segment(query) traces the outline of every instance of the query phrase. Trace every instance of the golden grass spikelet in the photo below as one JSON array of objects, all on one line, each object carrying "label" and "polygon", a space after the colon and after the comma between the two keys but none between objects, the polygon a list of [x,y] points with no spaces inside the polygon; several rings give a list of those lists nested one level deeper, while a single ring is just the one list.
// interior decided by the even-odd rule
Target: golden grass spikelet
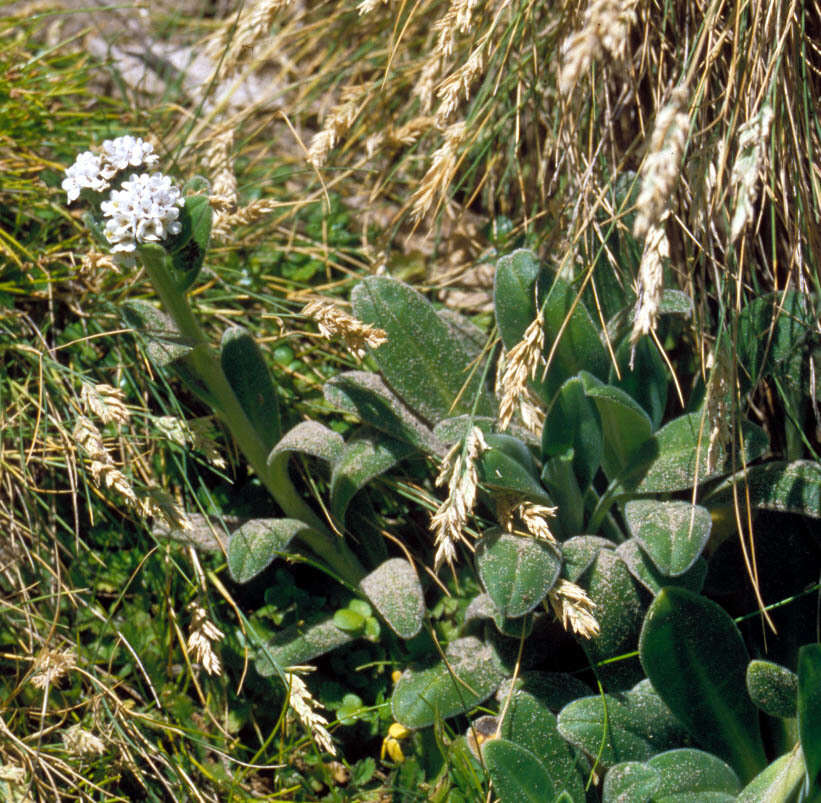
[{"label": "golden grass spikelet", "polygon": [[582,588],[576,584],[560,578],[548,594],[548,599],[555,615],[561,622],[565,630],[571,630],[576,634],[588,639],[598,636],[600,632],[600,626],[593,613],[596,605]]},{"label": "golden grass spikelet", "polygon": [[222,671],[221,662],[213,647],[214,643],[224,638],[224,634],[211,622],[205,609],[196,602],[192,602],[188,607],[192,612],[192,618],[189,627],[189,636],[187,642],[187,649],[193,654],[195,661],[199,663],[208,675],[220,675]]},{"label": "golden grass spikelet", "polygon": [[754,217],[754,205],[758,197],[757,187],[760,175],[763,167],[770,127],[773,117],[772,107],[764,105],[759,112],[739,129],[738,140],[738,153],[731,172],[731,184],[735,192],[735,211],[731,222],[730,243],[734,242]]},{"label": "golden grass spikelet", "polygon": [[115,273],[120,273],[120,267],[110,254],[95,252],[88,252],[81,258],[80,271],[83,275],[93,275],[100,271],[111,271]]},{"label": "golden grass spikelet", "polygon": [[30,681],[37,689],[45,689],[51,685],[55,685],[77,665],[77,657],[75,651],[71,649],[58,650],[52,649],[44,649],[38,656],[33,666],[34,674],[30,677]]},{"label": "golden grass spikelet", "polygon": [[434,51],[423,65],[421,72],[414,86],[411,91],[412,95],[419,99],[420,109],[423,115],[428,115],[432,108],[438,79],[443,69],[443,59]]},{"label": "golden grass spikelet", "polygon": [[542,310],[526,329],[522,339],[504,356],[504,365],[497,383],[497,393],[500,397],[499,412],[499,428],[504,431],[509,425],[515,411],[526,391],[528,379],[534,379],[540,366],[543,362],[544,336],[544,324]]},{"label": "golden grass spikelet", "polygon": [[472,427],[464,441],[457,442],[444,457],[436,483],[437,487],[448,484],[448,495],[431,518],[430,528],[435,534],[435,543],[436,549],[434,564],[436,571],[445,562],[452,566],[456,555],[455,544],[464,539],[463,529],[474,507],[478,482],[476,463],[478,458],[487,447],[482,431],[477,427]]},{"label": "golden grass spikelet", "polygon": [[75,724],[62,732],[62,737],[63,743],[68,753],[75,756],[100,756],[104,754],[106,750],[104,741],[89,731],[82,728],[79,724]]},{"label": "golden grass spikelet", "polygon": [[570,95],[582,76],[587,73],[592,63],[598,60],[606,53],[618,60],[624,59],[629,31],[636,21],[635,0],[593,0],[585,11],[582,28],[569,36],[564,42],[561,49],[562,55],[558,79],[558,89],[564,95]]},{"label": "golden grass spikelet", "polygon": [[521,532],[517,520],[520,520],[527,533],[538,539],[555,543],[556,540],[549,528],[548,519],[556,516],[557,508],[520,500],[513,496],[500,495],[497,499],[496,512],[500,526],[507,532]]},{"label": "golden grass spikelet", "polygon": [[92,385],[84,382],[82,386],[80,397],[83,406],[87,412],[94,415],[104,424],[114,423],[121,424],[129,423],[130,415],[125,404],[123,391],[107,384]]},{"label": "golden grass spikelet", "polygon": [[647,233],[638,276],[637,297],[630,343],[635,344],[641,336],[648,334],[654,329],[663,293],[663,259],[669,258],[669,244],[663,223],[653,225]]},{"label": "golden grass spikelet", "polygon": [[716,470],[720,455],[730,441],[730,425],[732,421],[731,410],[732,370],[731,357],[727,348],[719,345],[708,357],[706,366],[710,373],[707,387],[706,410],[706,418],[710,432],[707,453],[707,474]]},{"label": "golden grass spikelet", "polygon": [[316,169],[325,164],[328,154],[354,123],[362,109],[362,102],[370,88],[369,84],[346,87],[342,94],[341,102],[331,110],[324,120],[323,129],[313,136],[311,143],[308,149],[308,160]]},{"label": "golden grass spikelet", "polygon": [[212,207],[217,211],[215,215],[211,233],[213,238],[224,242],[232,235],[237,227],[250,225],[282,206],[282,202],[264,198],[251,202],[246,206],[223,214],[219,209],[223,199],[217,199],[217,206],[214,205],[214,198],[208,198],[212,203]]},{"label": "golden grass spikelet", "polygon": [[328,339],[338,335],[342,339],[348,349],[361,360],[367,353],[367,347],[375,349],[387,341],[387,334],[383,330],[361,322],[332,303],[322,300],[315,300],[310,302],[303,308],[302,313],[315,321],[321,334]]},{"label": "golden grass spikelet", "polygon": [[218,205],[236,208],[238,200],[238,192],[237,181],[233,166],[232,151],[234,143],[234,132],[230,128],[225,130],[215,137],[205,156],[206,168],[212,177],[211,184],[211,193],[217,200]]},{"label": "golden grass spikelet", "polygon": [[440,102],[436,115],[437,126],[443,127],[447,124],[447,120],[459,106],[461,95],[467,101],[470,96],[470,88],[474,80],[480,75],[484,68],[484,44],[486,40],[483,40],[471,53],[466,62],[457,69],[441,82],[436,92]]},{"label": "golden grass spikelet", "polygon": [[444,142],[432,155],[431,165],[411,198],[411,217],[418,222],[431,208],[436,200],[443,197],[456,172],[457,164],[458,148],[464,141],[466,137],[466,126],[464,121],[449,126],[444,133]]},{"label": "golden grass spikelet", "polygon": [[137,497],[135,492],[125,475],[115,466],[110,463],[96,460],[91,461],[90,470],[94,481],[97,486],[115,490],[123,496],[129,504],[137,506]]},{"label": "golden grass spikelet", "polygon": [[229,16],[207,50],[210,56],[217,62],[222,56],[222,51],[227,48],[218,73],[220,77],[229,76],[236,72],[248,58],[253,50],[269,33],[274,19],[281,10],[290,3],[290,0],[258,0],[252,7],[244,6],[237,24],[235,14]]},{"label": "golden grass spikelet", "polygon": [[648,149],[640,171],[641,188],[637,201],[637,212],[633,229],[634,234],[638,239],[647,236],[652,227],[659,224],[668,208],[679,175],[681,162],[689,131],[689,117],[686,106],[688,97],[686,87],[677,87],[671,94],[670,100],[658,113]]},{"label": "golden grass spikelet", "polygon": [[304,726],[312,735],[318,745],[327,752],[335,756],[336,752],[331,736],[326,727],[329,722],[314,709],[323,707],[312,696],[303,680],[293,672],[288,672],[287,677],[289,684],[289,705]]},{"label": "golden grass spikelet", "polygon": [[104,444],[101,433],[94,423],[88,418],[84,416],[79,416],[75,424],[73,432],[73,437],[75,441],[85,452],[90,459],[105,462],[110,462],[111,458]]}]

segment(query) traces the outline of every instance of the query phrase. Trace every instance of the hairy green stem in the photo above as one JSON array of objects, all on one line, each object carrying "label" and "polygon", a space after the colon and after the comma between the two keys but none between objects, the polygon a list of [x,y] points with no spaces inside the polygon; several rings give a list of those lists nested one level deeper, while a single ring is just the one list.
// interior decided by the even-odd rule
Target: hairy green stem
[{"label": "hairy green stem", "polygon": [[333,535],[314,512],[299,495],[287,475],[287,466],[277,463],[269,467],[267,453],[260,438],[244,411],[224,374],[220,363],[193,314],[184,292],[177,288],[165,267],[158,260],[144,259],[145,268],[164,307],[171,316],[184,340],[193,347],[188,357],[191,366],[216,401],[216,408],[249,463],[276,502],[287,516],[305,522],[311,529],[301,534],[301,540],[345,582],[355,588],[365,575],[365,571],[355,556],[339,537]]}]

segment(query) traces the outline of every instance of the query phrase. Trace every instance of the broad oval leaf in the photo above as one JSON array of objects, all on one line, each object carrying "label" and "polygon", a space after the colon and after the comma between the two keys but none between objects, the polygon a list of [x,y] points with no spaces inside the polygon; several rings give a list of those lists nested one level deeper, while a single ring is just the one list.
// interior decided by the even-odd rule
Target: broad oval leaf
[{"label": "broad oval leaf", "polygon": [[652,432],[652,425],[649,417],[633,399],[622,390],[602,383],[584,372],[581,377],[586,389],[586,394],[596,406],[602,423],[603,447],[601,465],[608,479],[612,480],[621,475],[633,462],[640,448],[650,439]]},{"label": "broad oval leaf", "polygon": [[616,374],[615,366],[610,365],[609,383],[623,390],[634,399],[649,416],[654,430],[660,425],[666,408],[670,381],[667,365],[659,354],[658,348],[653,340],[648,336],[641,337],[635,344],[631,343],[631,337],[627,336],[619,345],[615,354],[621,377]]},{"label": "broad oval leaf", "polygon": [[701,554],[709,537],[712,523],[710,513],[704,508],[687,502],[675,501],[633,500],[626,504],[624,510],[626,520],[630,530],[662,574],[674,577],[681,575],[690,569]]},{"label": "broad oval leaf", "polygon": [[700,745],[726,760],[744,781],[749,781],[766,764],[756,710],[746,693],[745,674],[749,658],[742,638],[733,621],[721,607],[707,599],[680,588],[668,587],[657,595],[646,615],[639,642],[640,659],[648,677],[670,708]]},{"label": "broad oval leaf", "polygon": [[409,444],[373,430],[360,429],[345,444],[344,448],[334,462],[331,480],[331,512],[336,521],[344,526],[346,510],[353,496],[370,481],[380,475],[411,454],[415,452],[415,448]]},{"label": "broad oval leaf", "polygon": [[599,330],[587,309],[579,299],[577,292],[569,283],[557,277],[549,291],[543,307],[544,327],[545,357],[549,362],[544,390],[546,399],[551,399],[560,386],[569,378],[585,371],[603,380],[607,378],[610,364],[609,357],[599,335]]},{"label": "broad oval leaf", "polygon": [[505,491],[513,491],[522,495],[531,500],[547,505],[551,505],[551,500],[540,483],[533,459],[527,447],[518,439],[508,435],[496,434],[486,436],[486,441],[489,447],[481,453],[477,462],[477,472],[482,483],[489,487]]},{"label": "broad oval leaf", "polygon": [[589,756],[597,759],[606,768],[625,761],[646,761],[658,752],[685,745],[688,740],[686,732],[646,679],[625,693],[589,696],[575,700],[562,709],[558,718],[558,730],[568,741],[581,749]]},{"label": "broad oval leaf", "polygon": [[695,800],[713,803],[732,803],[740,789],[740,784],[736,775],[728,765],[715,756],[697,749],[681,748],[660,753],[647,761],[647,765],[660,775],[660,784],[653,796],[653,800],[659,803],[674,803],[672,801]]},{"label": "broad oval leaf", "polygon": [[559,733],[557,727],[557,719],[544,702],[526,691],[518,689],[513,692],[505,709],[506,713],[501,729],[500,736],[529,750],[539,759],[558,788],[562,788],[568,791],[572,800],[582,803],[585,799],[584,782],[579,759],[575,752]]},{"label": "broad oval leaf", "polygon": [[643,803],[655,799],[654,794],[661,784],[661,779],[659,773],[647,764],[635,761],[628,761],[613,766],[607,773],[604,780],[602,796],[603,803]]},{"label": "broad oval leaf", "polygon": [[387,383],[414,411],[430,424],[452,415],[474,412],[480,415],[492,415],[494,411],[489,395],[482,385],[482,371],[471,365],[471,358],[457,338],[424,297],[411,287],[388,277],[371,276],[354,287],[351,297],[354,312],[359,319],[384,330],[389,340],[374,350],[373,355]]},{"label": "broad oval leaf", "polygon": [[546,418],[542,438],[542,455],[544,459],[560,455],[571,449],[573,450],[573,467],[580,489],[584,492],[590,484],[600,464],[603,446],[601,421],[597,410],[592,401],[587,398],[582,381],[577,377],[573,377],[563,384]]},{"label": "broad oval leaf", "polygon": [[743,499],[749,491],[749,500],[753,507],[770,510],[795,513],[821,519],[821,464],[806,459],[788,463],[780,461],[755,465],[723,482],[704,499],[705,504],[718,505],[731,502],[733,497],[732,487],[735,483]]},{"label": "broad oval leaf", "polygon": [[537,539],[494,530],[487,533],[478,544],[476,552],[477,569],[485,589],[502,617],[509,618],[520,617],[533,610],[542,600],[555,583],[560,573],[561,557],[553,548]]},{"label": "broad oval leaf", "polygon": [[614,550],[614,544],[610,541],[599,536],[589,535],[580,535],[573,537],[562,543],[562,551],[564,562],[562,569],[562,576],[571,582],[576,582],[593,564],[601,550]]},{"label": "broad oval leaf", "polygon": [[519,249],[498,259],[494,281],[494,307],[496,322],[505,348],[509,349],[522,339],[525,330],[536,317],[536,283],[541,271],[538,259],[532,252],[526,249]]},{"label": "broad oval leaf", "polygon": [[317,657],[355,640],[355,636],[340,629],[335,624],[332,616],[321,619],[315,619],[308,623],[302,623],[290,627],[280,632],[267,644],[258,648],[255,666],[260,675],[267,676],[281,673],[286,667],[304,665]]},{"label": "broad oval leaf", "polygon": [[670,577],[661,573],[642,549],[637,539],[632,538],[619,545],[615,551],[624,561],[633,577],[637,580],[655,596],[665,587],[670,585],[681,586],[695,593],[699,593],[703,587],[707,572],[707,562],[702,558],[698,558],[691,568],[684,573],[675,577]]},{"label": "broad oval leaf", "polygon": [[413,567],[406,559],[397,557],[384,562],[361,581],[360,586],[361,590],[389,625],[401,638],[410,639],[420,631],[424,621],[425,607],[423,592],[416,572]]},{"label": "broad oval leaf", "polygon": [[[709,431],[700,411],[675,418],[656,432],[636,453],[632,464],[621,478],[623,489],[638,493],[667,493],[691,489],[696,484],[700,484],[730,470],[730,455],[720,453],[714,471],[708,471],[708,457]],[[748,465],[763,455],[769,447],[768,437],[761,428],[748,422],[741,422],[745,461]]]},{"label": "broad oval leaf", "polygon": [[447,663],[439,662],[427,668],[416,670],[405,670],[396,685],[391,700],[391,708],[394,719],[407,728],[416,729],[426,727],[437,721],[468,711],[492,695],[507,674],[493,646],[474,637],[464,637],[451,642],[446,651]]},{"label": "broad oval leaf", "polygon": [[[601,550],[592,566],[579,581],[595,604],[594,614],[600,626],[600,634],[590,639],[582,639],[582,645],[593,663],[635,651],[643,613],[642,598],[626,566],[619,556],[613,550]],[[599,676],[623,687],[635,682],[640,676],[640,668],[635,658],[610,663],[599,667]]]},{"label": "broad oval leaf", "polygon": [[323,387],[323,393],[326,399],[336,407],[359,417],[361,421],[397,439],[402,440],[432,454],[444,454],[445,448],[434,436],[432,432],[385,383],[378,374],[365,371],[350,371],[331,378]]},{"label": "broad oval leaf", "polygon": [[269,454],[268,460],[269,466],[278,460],[287,460],[290,455],[299,453],[308,455],[319,459],[328,464],[333,464],[341,454],[344,448],[344,439],[340,434],[315,421],[305,421],[298,424],[286,433]]},{"label": "broad oval leaf", "polygon": [[280,411],[277,390],[273,383],[270,372],[254,339],[246,329],[236,326],[226,330],[222,337],[220,351],[220,361],[223,372],[247,417],[262,443],[266,453],[280,440],[281,434]]},{"label": "broad oval leaf", "polygon": [[518,744],[501,738],[487,740],[482,746],[482,756],[492,782],[494,791],[501,803],[542,803],[552,800],[555,794],[554,784],[544,765],[532,752]]},{"label": "broad oval leaf", "polygon": [[810,787],[817,794],[821,786],[821,644],[806,644],[799,649],[798,662],[798,730]]},{"label": "broad oval leaf", "polygon": [[245,583],[265,570],[276,558],[289,553],[289,546],[292,540],[309,529],[303,521],[286,519],[256,519],[247,522],[231,534],[228,546],[228,565],[231,576],[236,582]]},{"label": "broad oval leaf", "polygon": [[178,289],[184,292],[194,283],[204,262],[209,242],[212,222],[212,211],[208,197],[204,195],[191,195],[186,198],[179,219],[181,230],[167,245],[173,267],[173,275]]},{"label": "broad oval leaf", "polygon": [[769,661],[761,660],[752,660],[746,669],[746,683],[748,692],[755,705],[770,716],[782,718],[794,718],[797,714],[798,676],[787,668]]},{"label": "broad oval leaf", "polygon": [[771,803],[771,801],[791,801],[805,782],[805,766],[800,745],[796,744],[793,750],[777,759],[755,777],[741,792],[736,799],[736,803]]}]

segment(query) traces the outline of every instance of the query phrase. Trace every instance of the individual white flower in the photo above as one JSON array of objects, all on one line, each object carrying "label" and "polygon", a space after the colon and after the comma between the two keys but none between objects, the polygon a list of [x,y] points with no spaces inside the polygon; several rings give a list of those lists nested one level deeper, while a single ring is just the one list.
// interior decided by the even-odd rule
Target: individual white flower
[{"label": "individual white flower", "polygon": [[159,156],[155,153],[153,145],[140,138],[136,138],[130,135],[126,135],[110,140],[105,140],[102,145],[102,175],[105,179],[109,180],[122,170],[139,167],[155,167],[159,160]]},{"label": "individual white flower", "polygon": [[75,161],[66,171],[66,176],[62,183],[62,188],[66,191],[68,204],[72,202],[78,198],[82,189],[87,188],[99,192],[105,191],[108,187],[108,183],[102,175],[102,158],[88,150],[78,155]]},{"label": "individual white flower", "polygon": [[132,175],[124,182],[119,190],[112,190],[110,199],[101,203],[101,211],[107,220],[104,231],[106,238],[112,244],[112,252],[133,252],[139,243],[160,242],[170,235],[180,233],[179,208],[185,204],[181,192],[166,175],[159,173],[137,175]]}]

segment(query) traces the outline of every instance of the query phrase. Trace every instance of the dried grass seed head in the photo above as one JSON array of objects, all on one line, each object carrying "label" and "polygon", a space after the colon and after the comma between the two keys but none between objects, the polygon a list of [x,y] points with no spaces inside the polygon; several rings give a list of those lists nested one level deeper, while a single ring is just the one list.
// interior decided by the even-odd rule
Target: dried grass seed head
[{"label": "dried grass seed head", "polygon": [[688,135],[690,122],[687,107],[688,95],[686,87],[677,87],[671,94],[670,100],[658,113],[645,158],[640,171],[641,188],[637,201],[637,212],[632,233],[638,238],[644,238],[653,226],[657,226],[667,211],[678,177]]},{"label": "dried grass seed head", "polygon": [[499,411],[499,426],[502,431],[508,427],[515,411],[526,392],[528,379],[535,379],[539,368],[543,363],[544,337],[544,323],[542,311],[540,311],[525,331],[521,341],[514,345],[504,357],[504,365],[497,383],[497,394],[500,398]]},{"label": "dried grass seed head", "polygon": [[205,672],[210,675],[220,675],[222,671],[220,659],[214,649],[214,644],[224,638],[224,634],[211,622],[205,609],[196,602],[192,602],[189,607],[192,612],[192,617],[189,627],[189,636],[187,642],[187,648],[193,654],[196,661],[201,664]]},{"label": "dried grass seed head", "polygon": [[596,605],[581,587],[564,579],[559,579],[548,595],[548,600],[557,618],[562,622],[562,626],[578,635],[588,639],[598,636],[600,632],[600,626],[593,613]]},{"label": "dried grass seed head", "polygon": [[387,335],[385,331],[360,321],[334,304],[323,300],[310,301],[301,312],[315,321],[321,334],[328,339],[339,336],[351,352],[361,360],[367,353],[367,347],[375,349],[387,341]]},{"label": "dried grass seed head", "polygon": [[730,242],[734,242],[754,217],[754,206],[758,196],[757,186],[764,164],[770,128],[773,117],[772,108],[768,105],[763,105],[759,113],[739,128],[738,141],[738,153],[731,172],[731,184],[735,192],[735,209],[731,223]]},{"label": "dried grass seed head", "polygon": [[639,338],[654,330],[663,293],[663,260],[669,258],[669,244],[662,220],[659,224],[655,224],[647,231],[639,272],[637,286],[637,295],[631,339],[631,343],[635,345]]},{"label": "dried grass seed head", "polygon": [[80,397],[83,406],[86,412],[94,415],[104,424],[114,423],[125,424],[129,421],[130,415],[125,403],[123,391],[119,389],[106,384],[100,384],[94,385],[84,382],[82,386]]},{"label": "dried grass seed head", "polygon": [[317,744],[325,751],[335,756],[336,752],[331,736],[327,729],[328,720],[318,713],[316,709],[322,708],[321,704],[313,698],[303,680],[293,672],[289,672],[286,676],[289,683],[289,705],[307,730],[311,733]]},{"label": "dried grass seed head", "polygon": [[30,678],[30,682],[38,689],[44,689],[49,686],[58,684],[77,664],[77,654],[72,648],[59,650],[51,649],[45,649],[38,655],[33,668],[34,672]]}]

